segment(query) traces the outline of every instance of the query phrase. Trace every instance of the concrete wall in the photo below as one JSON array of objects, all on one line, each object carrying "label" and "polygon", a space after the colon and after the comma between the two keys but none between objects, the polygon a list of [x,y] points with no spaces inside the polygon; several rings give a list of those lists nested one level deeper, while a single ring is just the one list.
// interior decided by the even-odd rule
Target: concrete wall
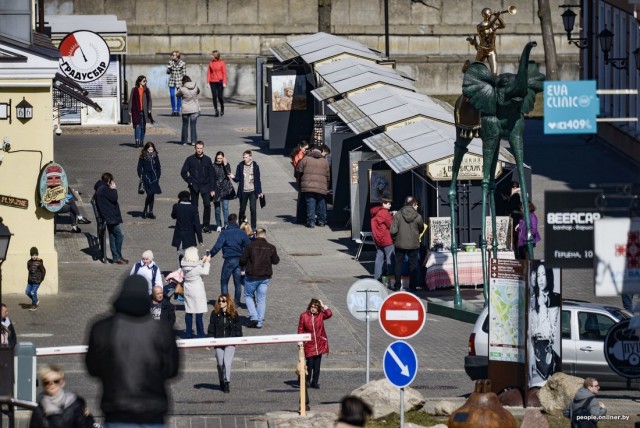
[{"label": "concrete wall", "polygon": [[[0,217],[13,234],[10,244],[7,260],[2,266],[2,285],[3,293],[23,293],[27,283],[27,272],[26,263],[30,256],[29,252],[31,247],[36,246],[47,270],[46,278],[37,293],[42,294],[58,294],[58,259],[54,243],[54,227],[53,214],[39,206],[38,186],[39,168],[53,159],[53,130],[51,114],[53,110],[52,101],[51,79],[13,80],[9,83],[19,85],[12,87],[4,87],[5,79],[0,79],[0,101],[5,102],[12,101],[12,124],[7,120],[0,121],[0,138],[9,137],[11,146],[11,153],[0,152],[4,158],[0,163],[0,194],[28,200],[28,208],[24,209],[0,205]],[[15,116],[15,107],[24,97],[33,107],[33,118],[22,124]],[[49,85],[44,87],[28,87],[34,84]]]},{"label": "concrete wall", "polygon": [[[180,50],[189,67],[189,74],[203,85],[210,51],[217,48],[228,63],[231,80],[226,92],[227,96],[249,96],[255,93],[253,78],[254,56],[267,54],[270,46],[318,32],[318,0],[182,0],[178,2],[167,0],[48,0],[45,5],[47,14],[115,14],[120,19],[127,21],[128,34],[127,80],[132,81],[140,74],[147,75],[150,87],[156,96],[167,96],[165,66],[171,50]],[[416,77],[421,92],[429,94],[459,94],[462,62],[475,56],[475,50],[465,41],[466,37],[476,33],[476,26],[481,20],[480,10],[485,7],[503,11],[511,4],[517,5],[517,15],[504,15],[507,28],[500,31],[497,44],[500,61],[504,64],[515,63],[524,45],[532,39],[540,42],[531,57],[542,64],[544,60],[539,19],[537,15],[537,0],[459,0],[454,2],[442,0],[389,0],[390,56],[398,61],[401,69]],[[350,38],[384,52],[384,33],[383,0],[331,0],[331,33]],[[578,78],[578,50],[567,43],[558,6],[565,0],[551,0],[551,13],[556,35],[555,41],[563,78]]]}]

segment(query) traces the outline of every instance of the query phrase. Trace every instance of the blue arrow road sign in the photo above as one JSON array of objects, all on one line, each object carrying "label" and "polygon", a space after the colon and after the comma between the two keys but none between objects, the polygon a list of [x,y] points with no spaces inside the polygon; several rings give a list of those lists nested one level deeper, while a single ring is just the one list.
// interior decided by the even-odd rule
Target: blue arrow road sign
[{"label": "blue arrow road sign", "polygon": [[386,350],[384,355],[383,362],[384,372],[387,379],[395,386],[402,389],[412,383],[416,375],[418,368],[418,362],[416,354],[412,346],[403,341],[399,340],[389,345]]},{"label": "blue arrow road sign", "polygon": [[597,134],[597,116],[599,112],[599,99],[596,95],[596,81],[550,81],[544,82],[544,134]]}]

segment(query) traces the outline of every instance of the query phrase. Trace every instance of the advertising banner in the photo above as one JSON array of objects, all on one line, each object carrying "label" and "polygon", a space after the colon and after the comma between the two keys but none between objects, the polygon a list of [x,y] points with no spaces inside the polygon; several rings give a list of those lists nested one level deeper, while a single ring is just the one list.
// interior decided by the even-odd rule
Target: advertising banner
[{"label": "advertising banner", "polygon": [[67,203],[68,185],[68,181],[66,173],[62,166],[54,162],[50,162],[41,169],[39,180],[39,187],[40,205],[49,211],[54,213],[59,211]]},{"label": "advertising banner", "polygon": [[596,205],[597,198],[602,194],[602,190],[573,190],[569,191],[545,191],[545,262],[548,267],[571,268],[593,268],[594,246],[593,234],[595,221],[601,218],[600,212]]},{"label": "advertising banner", "polygon": [[529,279],[528,328],[527,352],[529,388],[543,386],[551,375],[561,370],[561,273],[560,269],[548,269],[543,262],[536,260],[531,262]]},{"label": "advertising banner", "polygon": [[640,218],[607,218],[596,221],[594,237],[595,245],[595,296],[614,296],[622,294],[640,293]]}]

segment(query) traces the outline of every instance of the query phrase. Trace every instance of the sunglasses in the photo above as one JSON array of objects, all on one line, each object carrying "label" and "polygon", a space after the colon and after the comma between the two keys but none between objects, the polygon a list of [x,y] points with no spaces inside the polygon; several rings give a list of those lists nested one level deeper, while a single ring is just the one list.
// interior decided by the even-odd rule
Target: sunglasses
[{"label": "sunglasses", "polygon": [[63,381],[62,380],[61,378],[56,378],[58,379],[50,380],[44,380],[43,383],[44,386],[48,386],[52,384],[58,385],[59,384]]},{"label": "sunglasses", "polygon": [[219,299],[218,302],[221,303],[225,303],[228,301],[225,299]]},{"label": "sunglasses", "polygon": [[599,384],[595,385],[592,385],[592,387],[598,388],[599,390],[600,386]]}]

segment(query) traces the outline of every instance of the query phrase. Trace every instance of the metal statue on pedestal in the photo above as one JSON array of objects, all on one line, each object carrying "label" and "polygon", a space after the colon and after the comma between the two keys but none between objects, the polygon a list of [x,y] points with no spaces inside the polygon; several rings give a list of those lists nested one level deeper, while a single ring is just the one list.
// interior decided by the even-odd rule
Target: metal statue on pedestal
[{"label": "metal statue on pedestal", "polygon": [[[520,58],[517,74],[507,73],[497,74],[497,64],[495,52],[495,30],[505,27],[499,15],[505,12],[515,15],[515,7],[511,7],[506,11],[491,14],[490,9],[483,9],[483,22],[477,27],[482,40],[474,45],[479,50],[476,59],[488,59],[489,67],[483,62],[466,63],[463,69],[464,75],[461,95],[456,102],[455,109],[456,139],[454,153],[452,181],[449,192],[451,215],[451,249],[454,265],[454,284],[455,288],[454,307],[459,308],[462,302],[458,280],[456,223],[455,206],[458,174],[462,160],[472,139],[479,136],[483,143],[482,218],[482,235],[480,244],[482,255],[484,294],[485,305],[488,297],[486,221],[486,211],[487,195],[489,195],[492,230],[496,231],[495,193],[495,174],[501,138],[507,138],[512,149],[521,183],[524,218],[527,229],[527,242],[530,258],[533,258],[533,242],[528,207],[528,197],[523,166],[523,146],[524,114],[533,110],[536,94],[542,91],[545,76],[539,72],[537,66],[529,61],[530,51],[536,46],[536,42],[527,43]],[[493,253],[493,258],[497,258],[497,233],[493,233],[491,249]],[[491,29],[491,37],[482,39],[481,27]]]}]

